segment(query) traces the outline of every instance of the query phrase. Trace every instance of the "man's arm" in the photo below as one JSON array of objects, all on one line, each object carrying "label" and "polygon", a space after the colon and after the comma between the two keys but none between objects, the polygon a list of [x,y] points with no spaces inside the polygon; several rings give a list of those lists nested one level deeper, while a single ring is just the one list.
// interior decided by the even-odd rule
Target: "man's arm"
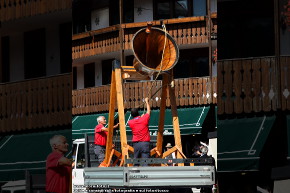
[{"label": "man's arm", "polygon": [[108,132],[108,128],[104,127],[102,127],[101,130],[104,131]]},{"label": "man's arm", "polygon": [[[104,131],[108,132],[109,131],[108,128],[104,127],[102,127],[101,130]],[[117,124],[113,126],[113,129],[117,128],[119,125],[119,123],[117,123]]]},{"label": "man's arm", "polygon": [[63,157],[58,160],[58,165],[68,166],[72,166],[72,161],[69,159],[65,157]]},{"label": "man's arm", "polygon": [[147,108],[147,112],[146,113],[150,115],[151,111],[150,105],[149,104],[149,100],[147,96],[145,99],[145,101]]}]

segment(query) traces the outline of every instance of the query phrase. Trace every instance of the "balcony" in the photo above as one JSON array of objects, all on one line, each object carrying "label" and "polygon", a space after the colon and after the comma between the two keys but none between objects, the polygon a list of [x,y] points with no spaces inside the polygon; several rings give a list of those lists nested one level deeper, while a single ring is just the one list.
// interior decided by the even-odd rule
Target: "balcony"
[{"label": "balcony", "polygon": [[47,14],[48,13],[67,9],[71,9],[72,4],[72,0],[33,0],[27,1],[29,0],[1,0],[0,3],[0,22],[4,22],[17,19],[43,14]]},{"label": "balcony", "polygon": [[[217,93],[216,82],[217,78],[213,77],[211,81],[209,77],[203,77],[201,78],[197,78],[175,79],[174,83],[175,87],[176,102],[178,107],[195,106],[213,104],[217,104],[216,93]],[[73,90],[72,95],[72,114],[75,115],[100,112],[109,110],[110,85],[103,86],[78,90]],[[153,81],[146,81],[148,82],[123,83],[124,95],[124,103],[125,109],[129,109],[138,106],[142,103],[143,99],[148,96],[148,92],[152,86],[152,95],[162,86],[162,81],[156,81],[156,83]],[[150,106],[153,108],[159,108],[161,100],[161,89],[153,98],[150,102]],[[168,96],[166,99],[166,106],[170,108],[170,101]]]},{"label": "balcony", "polygon": [[71,73],[62,75],[19,82],[3,84],[0,84],[0,133],[10,132],[38,128],[65,125],[71,124]]},{"label": "balcony", "polygon": [[243,113],[251,113],[275,111],[278,109],[286,110],[290,110],[290,79],[289,75],[290,73],[290,56],[282,56],[277,59],[274,57],[252,58],[227,60],[218,61],[218,114],[220,115],[224,114]]},{"label": "balcony", "polygon": [[[141,22],[139,23],[131,23],[113,26],[101,29],[80,34],[74,35],[72,39],[72,56],[73,60],[95,55],[111,52],[115,52],[121,50],[120,45],[119,30],[120,26],[124,31],[123,42],[123,50],[131,50],[131,41],[134,35],[138,30],[147,26],[147,22]],[[208,44],[208,32],[206,18],[204,17],[189,17],[187,18],[170,19],[162,21],[166,24],[167,32],[174,38],[178,45],[203,44]],[[216,34],[217,32],[216,17],[216,15],[212,15],[213,21],[211,32],[212,33]],[[154,21],[152,26],[161,25],[160,21]]]}]

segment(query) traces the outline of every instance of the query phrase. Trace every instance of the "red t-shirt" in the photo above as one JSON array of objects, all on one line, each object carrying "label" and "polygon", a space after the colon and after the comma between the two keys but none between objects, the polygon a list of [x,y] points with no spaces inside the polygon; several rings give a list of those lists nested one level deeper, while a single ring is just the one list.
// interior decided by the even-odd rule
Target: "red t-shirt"
[{"label": "red t-shirt", "polygon": [[95,144],[98,145],[106,146],[107,136],[107,132],[105,131],[100,130],[104,127],[103,124],[98,124],[95,128]]},{"label": "red t-shirt", "polygon": [[69,192],[70,178],[71,171],[71,167],[67,166],[59,165],[58,163],[59,159],[63,157],[63,154],[62,154],[58,152],[52,152],[52,153],[48,155],[46,162],[46,192],[64,193],[68,193]]},{"label": "red t-shirt", "polygon": [[132,141],[135,142],[149,142],[150,140],[150,135],[148,126],[150,118],[150,115],[146,113],[146,114],[141,117],[139,116],[134,118],[128,122],[129,125],[132,131],[133,135]]}]

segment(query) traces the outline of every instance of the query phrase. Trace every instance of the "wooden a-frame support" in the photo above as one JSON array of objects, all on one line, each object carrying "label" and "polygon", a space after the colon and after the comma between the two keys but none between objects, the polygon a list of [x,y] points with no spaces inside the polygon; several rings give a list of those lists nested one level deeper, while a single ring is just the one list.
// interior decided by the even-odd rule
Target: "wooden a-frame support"
[{"label": "wooden a-frame support", "polygon": [[[139,75],[133,67],[129,66],[120,66],[120,64],[117,60],[113,61],[113,66],[111,80],[110,97],[108,130],[105,159],[104,160],[100,167],[104,167],[115,166],[119,160],[120,162],[120,166],[124,165],[125,159],[129,157],[129,151],[134,152],[134,148],[127,143],[126,127],[125,122],[124,107],[123,84],[123,79],[127,78],[142,79],[147,79],[149,78],[143,75]],[[156,146],[150,151],[151,156],[156,154],[156,157],[164,158],[174,152],[176,152],[177,158],[186,158],[182,151],[182,147],[179,124],[179,119],[177,113],[177,108],[174,89],[173,76],[168,74],[163,74],[162,85],[162,89],[160,109],[158,132],[157,138],[157,142]],[[162,152],[163,135],[164,127],[164,121],[166,105],[167,95],[169,94],[170,101],[172,114],[172,118],[174,133],[175,146],[163,153]],[[115,150],[113,146],[113,133],[115,106],[117,102],[119,122],[120,135],[121,147],[122,153]],[[112,164],[111,163],[113,155],[117,156],[117,160]],[[178,166],[184,165],[183,163],[179,163]]]}]

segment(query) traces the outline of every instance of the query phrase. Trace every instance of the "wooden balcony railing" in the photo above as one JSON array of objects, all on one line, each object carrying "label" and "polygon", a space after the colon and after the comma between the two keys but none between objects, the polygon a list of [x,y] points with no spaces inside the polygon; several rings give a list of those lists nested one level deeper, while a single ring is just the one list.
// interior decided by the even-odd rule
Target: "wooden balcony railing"
[{"label": "wooden balcony railing", "polygon": [[[217,91],[216,88],[216,82],[217,78],[213,77],[211,82],[210,77],[205,77],[201,78],[197,78],[175,79],[175,91],[177,106],[182,107],[196,105],[205,105],[213,103],[216,104],[217,102],[216,95]],[[106,85],[104,86],[84,89],[78,90],[73,90],[72,95],[72,111],[73,115],[80,114],[101,112],[102,111],[108,111],[109,107],[110,85]],[[140,105],[143,99],[148,96],[148,91],[152,87],[152,94],[155,93],[162,85],[162,81],[157,81],[154,84],[152,80],[147,82],[125,83],[123,84],[124,92],[124,105],[126,109],[129,109]],[[156,108],[160,107],[161,97],[161,89],[153,98],[150,102],[151,108]],[[167,96],[166,101],[167,108],[170,104],[169,99]]]},{"label": "wooden balcony railing", "polygon": [[[147,22],[142,22],[140,23],[132,23],[113,26],[106,28],[85,33],[74,35],[72,39],[72,58],[77,59],[89,56],[110,52],[114,52],[120,50],[119,26],[124,29],[123,45],[125,50],[131,49],[131,41],[134,35],[138,30],[147,26]],[[179,45],[191,44],[208,43],[208,33],[206,21],[205,17],[188,17],[190,18],[169,19],[163,21],[166,25],[168,33],[172,36]],[[217,28],[216,21],[213,21],[211,32],[216,34]],[[160,25],[160,21],[154,21],[152,25]]]},{"label": "wooden balcony railing", "polygon": [[[284,56],[279,58],[281,63],[278,66],[275,57],[252,58],[246,59],[223,60],[218,62],[218,114],[248,113],[259,112],[265,112],[274,111],[280,108],[283,110],[290,110],[290,66],[290,56]],[[281,89],[281,93],[279,93],[279,86]]]},{"label": "wooden balcony railing", "polygon": [[14,83],[0,84],[0,133],[17,131],[21,130],[37,128],[57,126],[60,125],[67,125],[71,123],[71,74],[61,75],[47,78],[43,78]]},{"label": "wooden balcony railing", "polygon": [[71,9],[72,4],[72,0],[0,0],[0,22],[4,22],[6,21],[13,20],[36,15],[49,13],[52,12],[67,9]]}]

